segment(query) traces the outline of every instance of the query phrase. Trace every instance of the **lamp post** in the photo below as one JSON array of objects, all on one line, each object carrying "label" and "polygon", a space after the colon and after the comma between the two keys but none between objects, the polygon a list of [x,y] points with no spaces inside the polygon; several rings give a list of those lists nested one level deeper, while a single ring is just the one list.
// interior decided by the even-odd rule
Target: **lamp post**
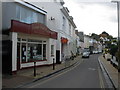
[{"label": "lamp post", "polygon": [[[120,1],[115,1],[113,0],[112,2],[117,4],[117,12],[118,24],[118,52],[120,52],[120,46],[119,48],[120,44],[120,4],[119,6],[120,2]],[[118,67],[120,71],[120,60],[118,60]]]},{"label": "lamp post", "polygon": [[[120,56],[119,55],[120,55],[120,5],[119,4],[120,4],[120,1],[112,1],[113,3],[117,3],[117,17],[118,17],[118,70],[120,72]],[[120,78],[119,73],[118,74],[119,77],[118,77],[118,82]],[[120,85],[118,84],[118,88],[120,88]],[[119,83],[119,82],[118,83]]]}]

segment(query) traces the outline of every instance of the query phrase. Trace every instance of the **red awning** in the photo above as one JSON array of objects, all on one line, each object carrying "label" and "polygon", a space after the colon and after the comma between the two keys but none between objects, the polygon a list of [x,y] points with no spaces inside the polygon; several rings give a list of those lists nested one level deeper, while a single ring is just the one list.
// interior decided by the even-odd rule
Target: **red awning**
[{"label": "red awning", "polygon": [[31,34],[39,35],[51,38],[56,39],[57,39],[57,32],[51,31],[48,27],[43,24],[39,23],[35,23],[29,24],[14,20],[12,20],[11,23],[11,32],[18,32],[22,33]]},{"label": "red awning", "polygon": [[64,44],[68,42],[68,39],[63,37],[61,37],[61,42]]}]

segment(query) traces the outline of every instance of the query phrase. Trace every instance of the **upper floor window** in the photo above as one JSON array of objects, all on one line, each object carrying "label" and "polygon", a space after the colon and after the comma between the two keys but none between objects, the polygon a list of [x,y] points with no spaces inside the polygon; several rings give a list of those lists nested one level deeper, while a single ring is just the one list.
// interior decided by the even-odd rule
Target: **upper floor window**
[{"label": "upper floor window", "polygon": [[39,22],[43,24],[45,24],[45,15],[37,12],[28,8],[21,6],[17,5],[19,6],[16,6],[16,19],[23,22],[31,24],[29,23],[32,23]]},{"label": "upper floor window", "polygon": [[71,24],[69,24],[69,33],[71,36]]},{"label": "upper floor window", "polygon": [[64,16],[63,17],[63,22],[62,29],[64,30],[66,26],[66,20]]}]

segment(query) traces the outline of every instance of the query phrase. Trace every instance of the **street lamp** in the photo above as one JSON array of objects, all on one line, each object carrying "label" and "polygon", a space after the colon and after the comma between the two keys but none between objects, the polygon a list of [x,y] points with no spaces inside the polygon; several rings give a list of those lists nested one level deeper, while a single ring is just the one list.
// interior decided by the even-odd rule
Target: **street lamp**
[{"label": "street lamp", "polygon": [[[120,4],[119,6],[120,2],[120,1],[112,1],[113,3],[117,3],[117,11],[118,23],[118,70],[120,73],[120,29],[119,26],[120,28],[119,23],[120,18],[119,17],[120,13],[119,9],[120,11]],[[119,83],[118,81],[119,84],[120,81],[119,80],[120,78],[119,73],[118,75],[118,79]],[[120,86],[118,83],[118,89],[119,87],[120,89]]]},{"label": "street lamp", "polygon": [[[117,3],[117,11],[118,23],[118,53],[120,53],[120,24],[119,26],[120,22],[120,16],[119,18],[120,14],[120,10],[119,12],[120,8],[120,4],[119,6],[120,2],[120,1],[114,1],[114,0],[111,2],[116,3]],[[120,58],[118,58],[118,71],[120,71]],[[118,56],[119,56],[119,55],[118,54]]]}]

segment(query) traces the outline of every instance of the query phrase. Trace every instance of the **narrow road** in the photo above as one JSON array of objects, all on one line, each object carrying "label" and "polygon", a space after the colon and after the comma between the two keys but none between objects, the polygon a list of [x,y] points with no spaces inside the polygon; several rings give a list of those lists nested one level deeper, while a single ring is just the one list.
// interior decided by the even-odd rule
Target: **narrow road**
[{"label": "narrow road", "polygon": [[105,81],[102,73],[101,72],[100,67],[98,62],[98,58],[99,54],[96,54],[92,55],[88,58],[82,58],[83,61],[80,64],[68,71],[66,71],[55,76],[47,79],[41,82],[42,81],[36,81],[38,82],[32,83],[33,84],[27,86],[27,88],[106,88]]}]

